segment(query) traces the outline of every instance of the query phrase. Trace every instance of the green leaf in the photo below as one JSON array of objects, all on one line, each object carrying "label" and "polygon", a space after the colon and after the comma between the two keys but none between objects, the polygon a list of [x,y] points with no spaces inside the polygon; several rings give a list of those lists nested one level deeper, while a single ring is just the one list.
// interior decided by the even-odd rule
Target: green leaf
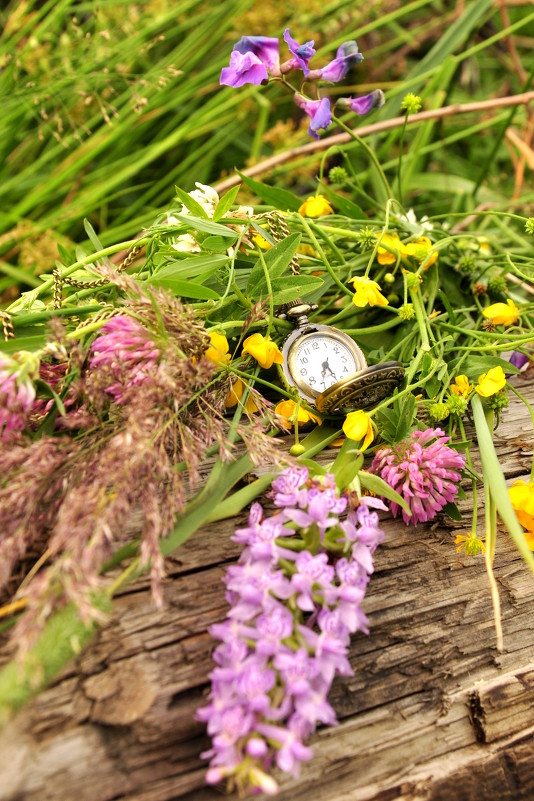
[{"label": "green leaf", "polygon": [[211,235],[202,240],[202,245],[203,249],[209,250],[214,252],[221,253],[226,251],[228,247],[228,239],[218,235],[217,236]]},{"label": "green leaf", "polygon": [[500,366],[505,373],[512,374],[521,372],[515,366],[506,360],[496,356],[488,355],[475,355],[469,356],[465,364],[464,371],[470,380],[478,380],[479,376],[487,372],[492,368]]},{"label": "green leaf", "polygon": [[[195,216],[204,219],[209,219],[208,215],[203,207],[186,192],[179,187],[175,185],[176,196],[189,211]],[[180,215],[177,215],[180,219]]]},{"label": "green leaf", "polygon": [[272,288],[273,303],[276,305],[281,305],[295,300],[312,292],[321,287],[323,282],[321,278],[312,276],[289,276],[275,279],[271,282]]},{"label": "green leaf", "polygon": [[276,188],[254,180],[248,177],[243,173],[238,170],[236,170],[245,185],[254,192],[254,193],[268,204],[279,210],[292,211],[298,211],[303,201],[292,193],[284,189]]},{"label": "green leaf", "polygon": [[104,249],[104,247],[101,242],[99,238],[89,220],[85,218],[83,221],[84,227],[89,239],[96,251],[100,251]]},{"label": "green leaf", "polygon": [[[271,280],[282,276],[286,271],[295,254],[300,242],[300,234],[295,233],[282,240],[264,254],[264,261]],[[267,287],[263,267],[260,259],[258,258],[250,273],[246,288],[246,293],[250,296],[259,297],[259,294],[265,294]]]},{"label": "green leaf", "polygon": [[199,300],[217,300],[221,297],[217,292],[200,284],[170,276],[162,277],[158,275],[151,278],[149,282],[151,285],[160,286],[171,291],[176,297],[186,297]]},{"label": "green leaf", "polygon": [[407,514],[411,516],[411,511],[409,507],[402,497],[394,490],[380,477],[362,470],[359,474],[359,479],[362,486],[377,495],[382,496],[398,504]]},{"label": "green leaf", "polygon": [[188,215],[176,214],[175,217],[193,230],[201,231],[209,234],[226,238],[229,242],[231,244],[237,239],[238,235],[236,232],[223,225],[217,223],[213,223],[211,220],[201,219],[192,215]]},{"label": "green leaf", "polygon": [[462,515],[455,503],[449,502],[441,509],[441,513],[445,514],[450,518],[461,523],[462,519]]},{"label": "green leaf", "polygon": [[407,435],[411,429],[416,412],[416,404],[415,397],[410,393],[394,403],[393,408],[385,408],[376,415],[376,420],[382,437],[389,443],[394,444],[403,440]]},{"label": "green leaf", "polygon": [[236,197],[241,187],[238,185],[227,192],[220,200],[215,209],[213,216],[213,221],[215,222],[224,217],[234,203]]},{"label": "green leaf", "polygon": [[33,352],[41,349],[45,344],[46,338],[44,326],[34,328],[23,328],[17,329],[16,337],[5,341],[0,341],[0,351],[6,353],[11,354],[23,350]]},{"label": "green leaf", "polygon": [[153,274],[152,278],[160,278],[175,277],[184,280],[200,276],[205,280],[230,260],[226,254],[199,254],[198,257],[192,257],[169,262],[159,269]]}]

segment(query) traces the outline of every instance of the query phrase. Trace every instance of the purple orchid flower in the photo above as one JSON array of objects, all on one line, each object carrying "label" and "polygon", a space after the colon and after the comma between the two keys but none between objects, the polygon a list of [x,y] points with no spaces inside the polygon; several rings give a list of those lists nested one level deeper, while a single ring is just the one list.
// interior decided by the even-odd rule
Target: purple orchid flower
[{"label": "purple orchid flower", "polygon": [[323,68],[317,71],[319,78],[325,81],[336,83],[343,80],[352,66],[361,63],[364,57],[359,51],[356,41],[352,40],[342,44],[337,50],[336,57]]},{"label": "purple orchid flower", "polygon": [[222,69],[220,79],[220,84],[226,85],[236,88],[248,83],[259,85],[269,79],[269,73],[279,75],[279,43],[277,38],[258,36],[243,36],[234,46],[230,59],[230,66]]},{"label": "purple orchid flower", "polygon": [[356,98],[340,98],[337,102],[340,107],[349,109],[361,116],[365,115],[374,108],[380,108],[384,105],[385,101],[384,93],[380,89],[376,89],[367,95]]},{"label": "purple orchid flower", "polygon": [[307,133],[316,139],[320,138],[317,132],[320,129],[325,129],[332,123],[332,114],[330,102],[327,97],[314,101],[308,100],[299,94],[295,94],[294,100],[297,105],[304,110],[306,114],[310,117],[310,122]]},{"label": "purple orchid flower", "polygon": [[309,64],[310,59],[315,55],[314,40],[311,40],[301,45],[291,37],[289,28],[286,29],[283,37],[293,57],[282,65],[281,71],[285,73],[293,69],[301,68],[306,78],[310,73]]}]

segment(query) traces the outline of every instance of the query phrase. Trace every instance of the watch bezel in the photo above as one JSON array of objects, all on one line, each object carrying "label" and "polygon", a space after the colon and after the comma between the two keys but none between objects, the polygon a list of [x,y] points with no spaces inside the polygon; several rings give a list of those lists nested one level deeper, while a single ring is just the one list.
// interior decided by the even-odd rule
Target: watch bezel
[{"label": "watch bezel", "polygon": [[297,329],[291,333],[285,341],[282,350],[284,361],[282,367],[286,378],[291,385],[296,387],[303,398],[313,404],[316,398],[323,393],[315,389],[302,378],[296,366],[296,351],[303,341],[315,334],[320,333],[340,342],[346,346],[353,354],[358,370],[336,384],[344,383],[367,367],[365,357],[362,350],[348,334],[331,326],[316,324],[309,324],[304,327]]}]

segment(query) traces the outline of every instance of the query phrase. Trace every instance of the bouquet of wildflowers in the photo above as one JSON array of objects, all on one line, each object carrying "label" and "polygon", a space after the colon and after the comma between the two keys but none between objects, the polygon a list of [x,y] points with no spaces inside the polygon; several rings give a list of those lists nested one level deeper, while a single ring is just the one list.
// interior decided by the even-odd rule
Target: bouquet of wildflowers
[{"label": "bouquet of wildflowers", "polygon": [[[336,675],[350,674],[347,649],[351,633],[369,631],[361,605],[373,568],[373,553],[383,538],[378,511],[399,517],[399,525],[416,526],[441,516],[462,520],[456,501],[471,483],[474,501],[467,533],[457,537],[458,550],[484,555],[495,612],[498,647],[502,644],[497,590],[492,575],[498,514],[530,569],[534,571],[534,482],[519,481],[508,491],[491,439],[510,392],[523,396],[508,378],[531,365],[533,334],[530,242],[534,221],[509,212],[487,212],[515,229],[509,241],[456,226],[449,215],[418,216],[402,205],[400,157],[396,193],[374,153],[344,119],[334,117],[329,90],[363,60],[355,41],[344,42],[326,66],[313,68],[314,42],[297,43],[286,29],[287,60],[282,60],[278,38],[242,36],[221,74],[221,84],[232,88],[273,82],[292,92],[297,107],[308,117],[311,138],[336,123],[366,155],[378,186],[377,201],[363,189],[346,151],[308,199],[242,175],[244,185],[263,205],[239,205],[237,186],[221,197],[214,187],[199,184],[191,192],[179,188],[173,205],[137,238],[104,248],[90,225],[86,226],[90,247],[64,257],[38,287],[24,294],[2,313],[4,340],[0,357],[0,518],[0,591],[17,658],[0,673],[0,716],[6,718],[57,671],[105,620],[116,589],[145,569],[150,571],[155,603],[163,603],[164,558],[208,521],[236,515],[269,488],[265,503],[252,503],[247,526],[234,533],[244,552],[226,574],[228,616],[211,630],[216,641],[209,702],[197,712],[212,738],[208,782],[226,779],[240,788],[276,793],[272,766],[295,775],[312,753],[306,741],[318,726],[337,722],[327,694]],[[337,412],[321,411],[284,373],[284,343],[292,330],[287,310],[306,302],[311,324],[334,326],[355,341],[370,368],[395,361],[404,369],[403,381],[375,403]],[[336,99],[341,113],[361,116],[383,107],[384,93],[378,88],[363,96]],[[341,447],[326,470],[312,458],[329,445]],[[262,462],[271,472],[242,487],[238,483]],[[200,466],[210,456],[216,461],[204,487],[198,489]],[[483,471],[473,468],[471,432],[474,427]],[[408,94],[403,104],[408,116],[416,112],[420,99]],[[485,522],[477,521],[477,498],[484,494]]]}]

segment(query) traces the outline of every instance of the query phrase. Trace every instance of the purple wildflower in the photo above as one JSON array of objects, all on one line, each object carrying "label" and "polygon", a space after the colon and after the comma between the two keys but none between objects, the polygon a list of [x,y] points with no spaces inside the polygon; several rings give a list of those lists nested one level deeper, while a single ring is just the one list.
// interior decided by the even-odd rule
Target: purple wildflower
[{"label": "purple wildflower", "polygon": [[379,89],[375,89],[369,94],[356,98],[340,98],[337,102],[340,107],[347,108],[361,116],[365,115],[370,112],[373,108],[380,108],[384,105],[385,101],[384,93]]},{"label": "purple wildflower", "polygon": [[[212,784],[227,778],[242,792],[250,789],[274,794],[277,786],[267,772],[274,762],[280,769],[297,777],[301,763],[310,759],[313,751],[303,742],[314,732],[318,724],[336,725],[336,715],[327,698],[335,674],[348,675],[352,672],[346,655],[351,632],[368,630],[368,621],[360,607],[373,565],[373,551],[383,535],[378,526],[376,513],[364,503],[349,510],[347,519],[339,520],[348,507],[348,496],[337,494],[332,476],[310,479],[306,468],[288,468],[273,481],[271,496],[281,510],[266,518],[259,503],[252,506],[247,526],[235,532],[234,539],[246,546],[237,565],[229,567],[226,579],[227,599],[232,606],[224,623],[211,626],[210,633],[220,641],[215,651],[209,704],[198,712],[198,718],[206,722],[213,746],[203,756],[211,760],[205,781]],[[317,531],[336,528],[335,551],[330,553],[327,540],[316,537]],[[373,498],[375,507],[383,508],[382,502]],[[350,537],[343,532],[346,523]]]},{"label": "purple wildflower", "polygon": [[330,102],[328,98],[323,98],[315,101],[306,99],[301,94],[294,94],[294,100],[297,105],[304,110],[306,114],[310,117],[310,122],[307,133],[316,139],[320,138],[317,132],[320,129],[325,129],[332,123],[332,114]]},{"label": "purple wildflower", "polygon": [[222,68],[220,79],[220,84],[227,85],[233,87],[239,87],[247,83],[258,85],[269,79],[269,72],[274,75],[279,75],[279,44],[277,38],[258,36],[243,36],[234,46],[231,54],[229,67]]},{"label": "purple wildflower", "polygon": [[117,315],[105,323],[100,334],[91,345],[90,370],[104,370],[111,383],[105,389],[118,405],[126,402],[129,388],[137,386],[147,381],[162,352],[150,337],[148,331],[134,319],[126,315]]},{"label": "purple wildflower", "polygon": [[3,354],[0,358],[0,438],[5,442],[9,442],[15,433],[21,431],[25,428],[35,396],[35,389],[27,374],[18,363]]},{"label": "purple wildflower", "polygon": [[509,362],[516,367],[521,371],[523,371],[531,360],[532,357],[524,353],[518,351],[514,351],[509,358]]},{"label": "purple wildflower", "polygon": [[[448,503],[453,501],[458,491],[458,485],[465,462],[465,457],[446,445],[449,440],[442,429],[428,429],[424,431],[414,430],[408,439],[397,444],[379,450],[374,458],[370,471],[380,476],[405,499],[412,513],[410,518],[404,510],[402,514],[406,524],[430,520]],[[397,504],[391,502],[391,511],[395,517],[401,509]]]},{"label": "purple wildflower", "polygon": [[356,41],[352,40],[342,44],[337,50],[336,57],[323,68],[317,71],[320,79],[331,82],[336,83],[343,80],[352,66],[361,63],[364,57],[359,51]]},{"label": "purple wildflower", "polygon": [[310,59],[315,55],[314,40],[309,41],[301,45],[291,37],[289,28],[285,28],[284,39],[292,55],[291,59],[282,65],[281,71],[285,73],[293,69],[302,69],[304,76],[308,76],[310,72],[309,65]]}]

